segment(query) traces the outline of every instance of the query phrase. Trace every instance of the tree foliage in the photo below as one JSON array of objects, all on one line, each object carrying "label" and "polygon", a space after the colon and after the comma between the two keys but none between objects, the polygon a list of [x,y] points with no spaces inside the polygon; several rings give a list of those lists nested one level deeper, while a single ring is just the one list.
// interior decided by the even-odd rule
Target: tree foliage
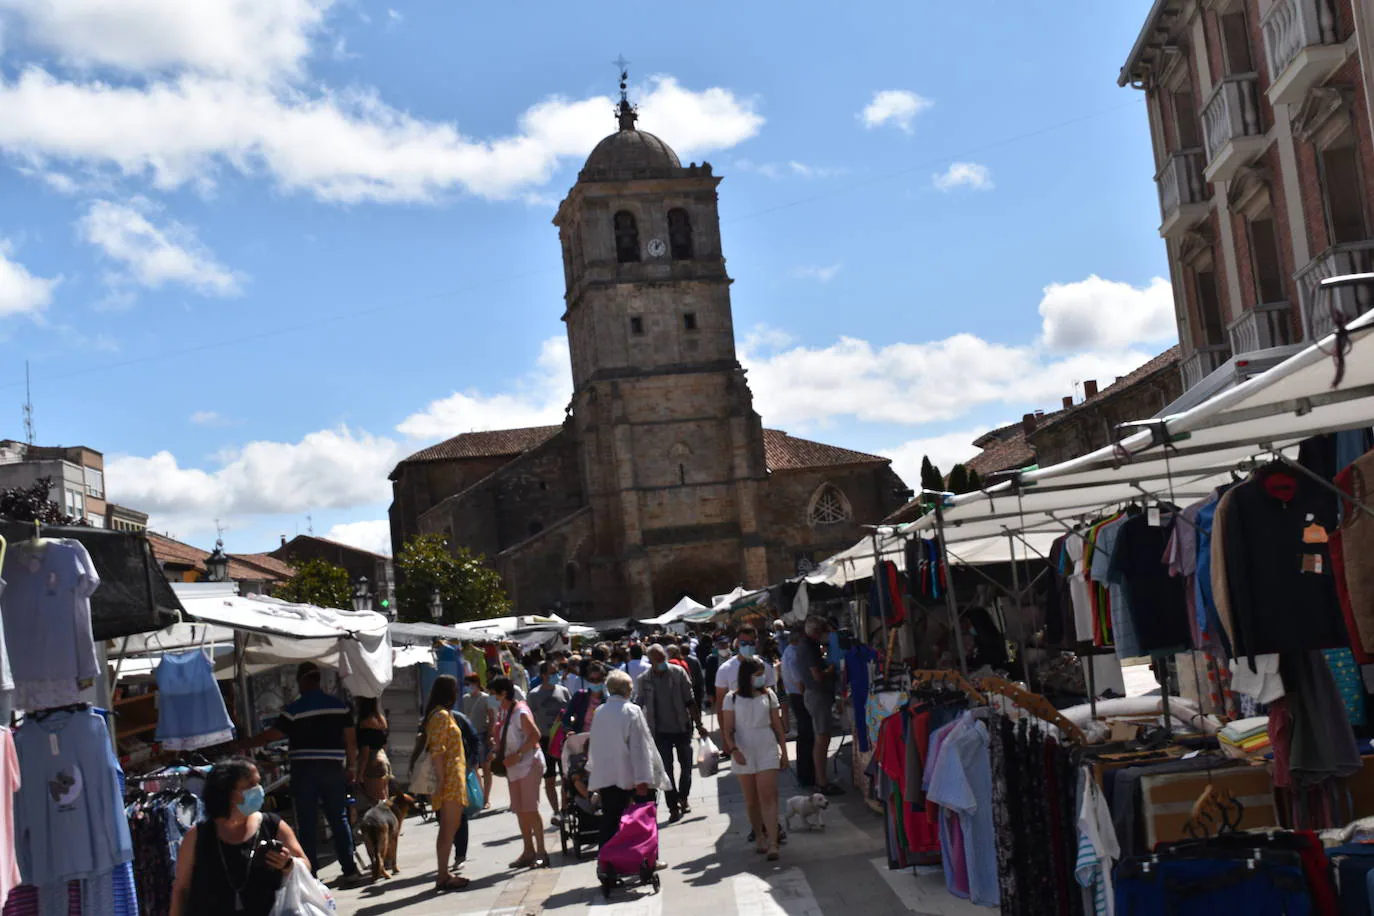
[{"label": "tree foliage", "polygon": [[51,500],[52,477],[38,479],[32,486],[0,488],[0,518],[18,522],[38,522],[51,525],[84,525],[85,521],[66,514],[60,504]]},{"label": "tree foliage", "polygon": [[352,609],[352,587],[347,570],[320,559],[308,559],[294,564],[296,576],[276,587],[273,593],[274,597],[289,601],[329,608]]},{"label": "tree foliage", "polygon": [[967,485],[967,492],[971,492],[977,490],[982,489],[983,485],[983,481],[981,477],[975,469],[968,469]]},{"label": "tree foliage", "polygon": [[945,487],[943,476],[937,467],[932,464],[928,456],[923,456],[921,470],[921,485],[923,489],[935,491],[943,491]]},{"label": "tree foliage", "polygon": [[968,475],[967,468],[961,463],[953,466],[949,474],[947,486],[949,491],[958,494],[967,492],[969,488]]},{"label": "tree foliage", "polygon": [[398,618],[405,621],[428,622],[433,620],[430,609],[431,596],[437,589],[443,608],[441,623],[457,623],[507,615],[511,606],[499,574],[486,564],[485,557],[461,546],[452,551],[445,538],[437,533],[415,536],[403,546],[395,561],[398,574],[397,601]]}]

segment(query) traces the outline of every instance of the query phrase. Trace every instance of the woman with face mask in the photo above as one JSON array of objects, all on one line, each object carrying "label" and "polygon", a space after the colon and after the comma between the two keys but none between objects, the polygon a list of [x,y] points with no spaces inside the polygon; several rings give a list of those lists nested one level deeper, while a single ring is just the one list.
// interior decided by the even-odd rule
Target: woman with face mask
[{"label": "woman with face mask", "polygon": [[774,862],[779,856],[777,775],[788,768],[786,736],[782,726],[778,699],[767,683],[766,666],[757,658],[746,656],[741,658],[737,686],[725,698],[722,709],[722,736],[725,752],[730,755],[733,770],[740,780],[754,836],[756,851]]},{"label": "woman with face mask", "polygon": [[604,665],[599,662],[593,661],[588,663],[583,678],[583,688],[572,694],[563,717],[563,729],[569,736],[589,732],[595,711],[606,699],[606,689],[605,682],[607,671]]},{"label": "woman with face mask", "polygon": [[260,812],[265,798],[259,772],[251,760],[237,756],[217,762],[207,779],[202,795],[207,819],[186,833],[179,850],[170,911],[171,916],[269,916],[284,874],[296,867],[310,867],[291,827],[275,814]]}]

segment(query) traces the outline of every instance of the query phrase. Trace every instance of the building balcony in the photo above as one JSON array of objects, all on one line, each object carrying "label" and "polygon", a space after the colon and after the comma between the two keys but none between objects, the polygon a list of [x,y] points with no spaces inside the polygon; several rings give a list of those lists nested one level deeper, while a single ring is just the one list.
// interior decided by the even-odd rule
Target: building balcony
[{"label": "building balcony", "polygon": [[1374,272],[1374,240],[1334,245],[1312,260],[1295,274],[1299,292],[1305,343],[1318,342],[1336,329],[1335,314],[1341,314],[1348,321],[1374,307],[1374,291],[1365,284],[1329,290],[1318,297],[1319,284],[1323,279],[1351,274]]},{"label": "building balcony", "polygon": [[1182,364],[1183,385],[1185,390],[1197,384],[1227,361],[1231,356],[1230,348],[1224,345],[1210,345],[1200,347],[1187,357]]},{"label": "building balcony", "polygon": [[1258,304],[1243,314],[1228,327],[1232,353],[1238,356],[1262,350],[1288,346],[1294,343],[1290,320],[1290,304],[1285,301]]},{"label": "building balcony", "polygon": [[1203,110],[1203,125],[1207,162],[1204,176],[1208,182],[1230,180],[1268,145],[1261,126],[1256,89],[1258,77],[1254,72],[1225,77],[1214,89]]},{"label": "building balcony", "polygon": [[1272,104],[1291,104],[1301,102],[1309,89],[1323,82],[1344,59],[1345,50],[1337,35],[1337,20],[1332,0],[1275,0],[1262,20],[1261,26],[1270,81],[1267,97]]},{"label": "building balcony", "polygon": [[1206,183],[1203,178],[1203,152],[1199,147],[1172,152],[1155,178],[1159,195],[1161,212],[1160,236],[1166,238],[1182,233],[1206,219],[1209,209],[1206,194]]}]

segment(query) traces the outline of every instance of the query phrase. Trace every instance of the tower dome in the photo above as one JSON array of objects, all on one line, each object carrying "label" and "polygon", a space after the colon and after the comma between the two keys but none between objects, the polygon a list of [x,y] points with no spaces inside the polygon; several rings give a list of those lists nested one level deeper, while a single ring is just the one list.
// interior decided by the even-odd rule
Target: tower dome
[{"label": "tower dome", "polygon": [[655,135],[635,128],[637,114],[625,95],[622,75],[622,95],[617,111],[618,131],[602,140],[592,151],[579,175],[579,181],[609,181],[667,177],[674,177],[682,167],[678,156],[666,143]]}]

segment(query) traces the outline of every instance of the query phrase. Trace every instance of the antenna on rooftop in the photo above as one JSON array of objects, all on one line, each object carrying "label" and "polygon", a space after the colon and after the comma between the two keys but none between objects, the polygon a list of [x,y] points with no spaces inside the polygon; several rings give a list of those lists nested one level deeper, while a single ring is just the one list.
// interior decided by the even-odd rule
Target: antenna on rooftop
[{"label": "antenna on rooftop", "polygon": [[309,535],[312,536],[314,535],[313,526],[313,517],[310,513],[306,515],[307,525],[307,530]]},{"label": "antenna on rooftop", "polygon": [[33,409],[31,393],[29,363],[26,359],[25,365],[26,387],[26,399],[23,407],[24,425],[26,439],[28,446],[33,446],[35,439],[33,417]]}]

